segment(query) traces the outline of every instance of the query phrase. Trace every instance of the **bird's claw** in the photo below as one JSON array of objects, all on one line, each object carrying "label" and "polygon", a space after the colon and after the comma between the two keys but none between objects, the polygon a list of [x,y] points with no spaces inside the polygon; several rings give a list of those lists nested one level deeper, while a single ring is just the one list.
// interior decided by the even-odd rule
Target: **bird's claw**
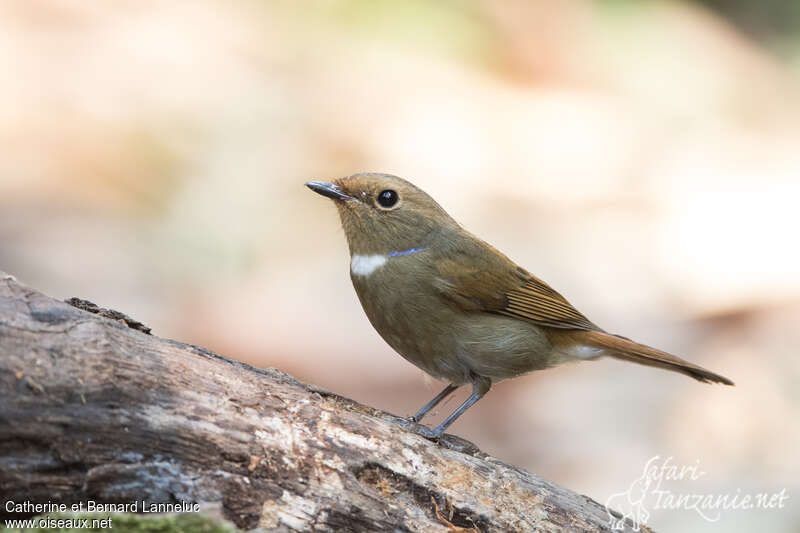
[{"label": "bird's claw", "polygon": [[396,420],[397,424],[404,429],[428,439],[435,440],[442,436],[442,432],[431,429],[418,423],[414,417],[412,417]]}]

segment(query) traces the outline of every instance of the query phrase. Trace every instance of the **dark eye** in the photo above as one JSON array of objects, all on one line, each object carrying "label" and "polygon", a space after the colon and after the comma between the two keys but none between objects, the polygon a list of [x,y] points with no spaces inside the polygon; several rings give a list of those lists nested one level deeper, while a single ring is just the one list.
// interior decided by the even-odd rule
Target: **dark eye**
[{"label": "dark eye", "polygon": [[377,199],[378,203],[384,208],[391,208],[398,202],[399,198],[397,191],[387,189],[382,191],[378,194]]}]

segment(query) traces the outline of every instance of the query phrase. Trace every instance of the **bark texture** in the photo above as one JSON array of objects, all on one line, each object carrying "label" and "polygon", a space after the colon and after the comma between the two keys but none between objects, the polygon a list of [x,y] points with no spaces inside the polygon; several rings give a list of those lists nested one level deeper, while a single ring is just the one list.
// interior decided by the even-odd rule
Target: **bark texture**
[{"label": "bark texture", "polygon": [[[272,531],[356,532],[379,531],[410,532],[611,531],[610,516],[601,504],[482,453],[469,443],[448,435],[443,443],[430,441],[399,426],[397,417],[298,381],[278,370],[254,368],[195,346],[149,335],[125,316],[99,312],[83,301],[83,310],[48,297],[0,272],[0,500],[22,502],[196,502],[214,506],[239,528]],[[623,530],[633,531],[632,523],[626,522]]]}]

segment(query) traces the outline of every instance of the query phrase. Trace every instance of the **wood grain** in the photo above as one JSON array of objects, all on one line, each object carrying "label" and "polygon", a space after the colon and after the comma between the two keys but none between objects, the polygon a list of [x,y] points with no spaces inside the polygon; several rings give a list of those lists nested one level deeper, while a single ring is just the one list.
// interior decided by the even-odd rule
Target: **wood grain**
[{"label": "wood grain", "polygon": [[131,328],[124,321],[105,318],[48,297],[0,272],[0,500],[59,502],[198,502],[216,509],[241,529],[260,528],[265,531],[364,532],[370,531],[423,532],[481,531],[486,532],[532,531],[553,532],[611,531],[605,506],[482,453],[467,442],[448,435],[443,446],[399,427],[397,417],[298,381],[279,370],[255,368],[195,346],[153,336]]}]

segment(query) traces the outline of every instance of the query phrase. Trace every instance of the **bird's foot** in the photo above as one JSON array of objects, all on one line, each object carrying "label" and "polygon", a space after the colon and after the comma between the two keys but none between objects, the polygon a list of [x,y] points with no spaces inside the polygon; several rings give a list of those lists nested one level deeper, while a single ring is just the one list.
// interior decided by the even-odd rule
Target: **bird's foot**
[{"label": "bird's foot", "polygon": [[403,418],[397,418],[393,420],[397,425],[410,432],[437,443],[451,450],[473,455],[480,452],[479,448],[469,441],[460,437],[450,434],[444,433],[444,428],[439,427],[432,429],[416,422],[413,417]]},{"label": "bird's foot", "polygon": [[406,430],[431,440],[436,440],[442,435],[441,431],[436,431],[417,423],[416,419],[413,416],[408,418],[399,418],[396,422],[399,426]]},{"label": "bird's foot", "polygon": [[469,441],[455,435],[443,433],[438,439],[437,442],[447,449],[474,456],[480,452],[480,450],[476,445]]}]

